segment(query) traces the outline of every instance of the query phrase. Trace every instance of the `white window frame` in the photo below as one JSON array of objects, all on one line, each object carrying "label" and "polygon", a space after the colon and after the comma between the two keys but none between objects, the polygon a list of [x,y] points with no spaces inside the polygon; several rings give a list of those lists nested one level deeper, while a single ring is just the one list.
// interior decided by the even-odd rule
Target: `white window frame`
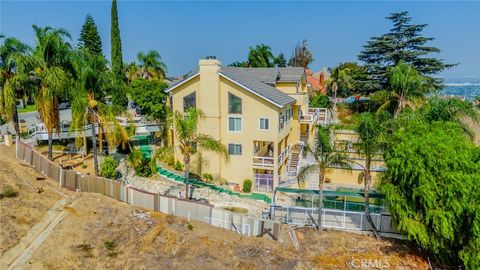
[{"label": "white window frame", "polygon": [[[227,150],[229,154],[229,155],[236,156],[242,156],[243,154],[243,145],[238,143],[228,143],[227,146]],[[236,153],[231,154],[229,150],[230,150],[230,145],[233,145],[233,149],[235,153],[235,151],[237,146],[240,146],[240,154],[236,154]]]},{"label": "white window frame", "polygon": [[[262,131],[269,131],[270,129],[270,119],[266,117],[260,117],[259,120],[259,130]],[[263,120],[267,120],[268,124],[268,128],[266,129],[262,129],[261,126],[261,121]]]},{"label": "white window frame", "polygon": [[[236,133],[241,133],[243,130],[243,117],[239,115],[228,115],[227,120],[227,132]],[[230,130],[229,121],[230,118],[240,118],[241,123],[240,126],[240,130],[238,131],[234,130]]]}]

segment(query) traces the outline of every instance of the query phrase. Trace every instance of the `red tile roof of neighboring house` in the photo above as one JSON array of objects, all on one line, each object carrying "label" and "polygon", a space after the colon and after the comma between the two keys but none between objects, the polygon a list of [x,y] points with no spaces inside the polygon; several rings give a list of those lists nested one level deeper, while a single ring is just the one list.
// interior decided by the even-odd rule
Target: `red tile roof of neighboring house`
[{"label": "red tile roof of neighboring house", "polygon": [[306,69],[305,71],[307,80],[307,83],[310,84],[310,85],[314,92],[317,91],[321,93],[322,94],[327,94],[327,91],[324,84],[323,78],[323,74],[320,75],[320,78],[315,77],[313,73],[310,69]]}]

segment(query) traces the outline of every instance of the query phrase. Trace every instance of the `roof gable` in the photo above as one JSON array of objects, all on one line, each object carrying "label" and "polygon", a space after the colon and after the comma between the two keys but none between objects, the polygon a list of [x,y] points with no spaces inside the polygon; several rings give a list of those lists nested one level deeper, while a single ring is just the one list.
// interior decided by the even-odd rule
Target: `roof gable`
[{"label": "roof gable", "polygon": [[283,92],[273,87],[253,76],[248,72],[244,70],[236,68],[228,67],[220,69],[220,75],[245,89],[262,98],[272,103],[278,107],[283,107],[290,104],[295,102],[296,100]]}]

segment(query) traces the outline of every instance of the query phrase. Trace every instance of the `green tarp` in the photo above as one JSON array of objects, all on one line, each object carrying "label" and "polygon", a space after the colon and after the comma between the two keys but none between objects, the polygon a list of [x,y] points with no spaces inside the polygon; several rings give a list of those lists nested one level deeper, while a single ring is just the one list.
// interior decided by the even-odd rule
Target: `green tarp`
[{"label": "green tarp", "polygon": [[[238,193],[240,192],[235,192],[210,183],[206,183],[202,181],[199,181],[195,179],[190,179],[189,184],[199,187],[204,187],[209,188],[213,190],[242,198],[248,199],[259,200],[263,201],[267,203],[271,203],[271,198],[265,194],[260,193],[242,194]],[[177,181],[185,183],[185,178],[167,170],[157,165],[157,174],[161,175]]]}]

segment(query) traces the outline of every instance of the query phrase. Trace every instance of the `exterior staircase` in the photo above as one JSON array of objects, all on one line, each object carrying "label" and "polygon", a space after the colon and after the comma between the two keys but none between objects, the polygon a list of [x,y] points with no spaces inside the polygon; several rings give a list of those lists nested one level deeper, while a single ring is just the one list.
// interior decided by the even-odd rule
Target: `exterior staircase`
[{"label": "exterior staircase", "polygon": [[297,151],[292,151],[290,158],[290,162],[289,167],[287,171],[289,176],[297,176],[298,172],[298,167],[300,160],[300,153]]}]

